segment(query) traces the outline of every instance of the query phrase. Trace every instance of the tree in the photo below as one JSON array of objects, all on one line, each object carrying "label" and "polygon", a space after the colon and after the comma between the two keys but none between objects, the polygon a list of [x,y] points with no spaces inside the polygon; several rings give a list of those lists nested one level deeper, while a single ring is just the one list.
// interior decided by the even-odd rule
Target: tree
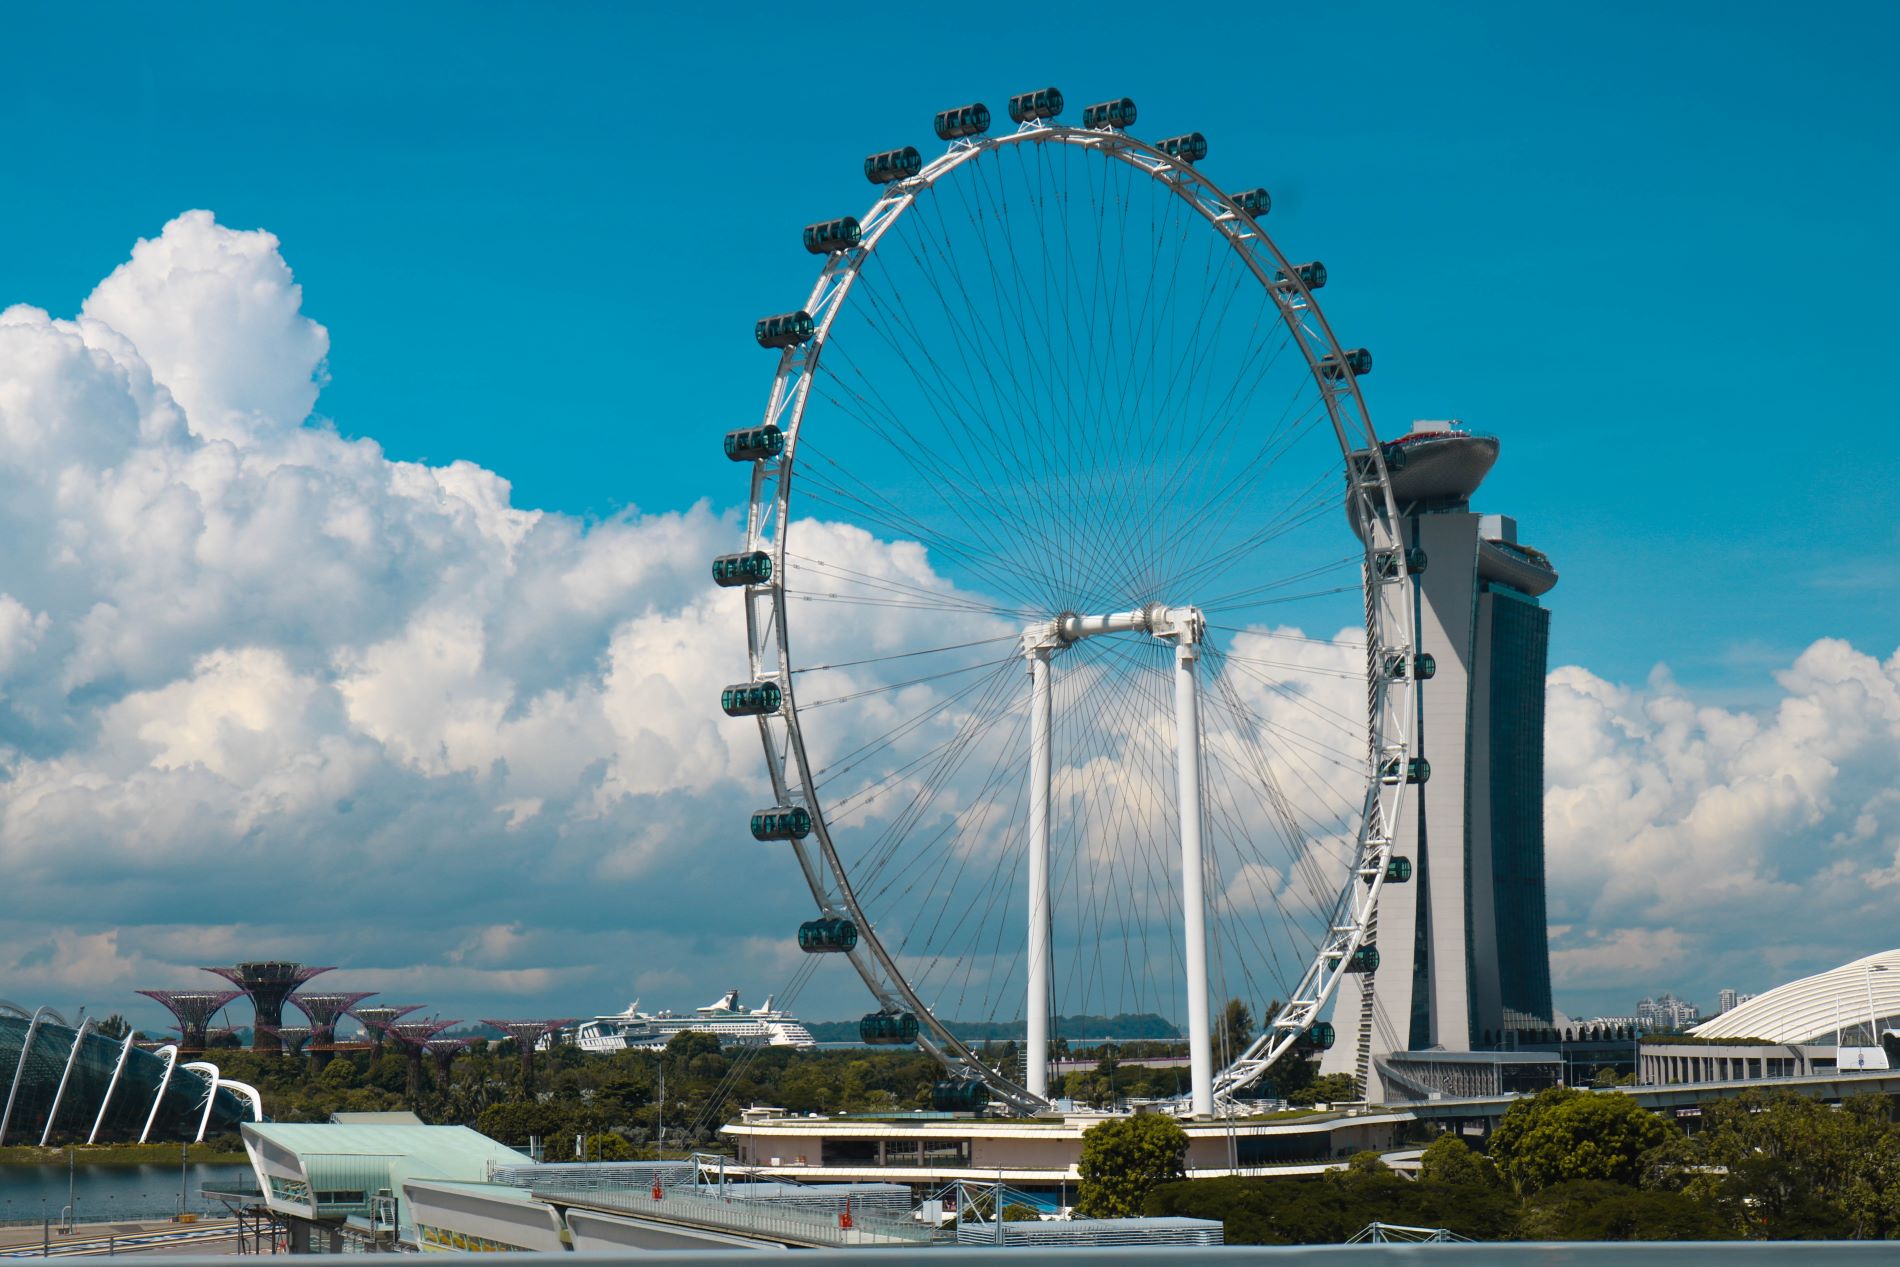
[{"label": "tree", "polygon": [[131,1026],[121,1014],[115,1012],[94,1026],[94,1031],[107,1039],[123,1040],[131,1030]]},{"label": "tree", "polygon": [[1558,1183],[1580,1179],[1601,1180],[1635,1186],[1643,1175],[1645,1155],[1676,1137],[1672,1127],[1624,1094],[1587,1092],[1555,1086],[1510,1106],[1491,1139],[1491,1155],[1499,1170],[1519,1195],[1526,1196]]},{"label": "tree", "polygon": [[1216,1034],[1216,1051],[1222,1053],[1228,1061],[1236,1058],[1252,1040],[1255,1031],[1254,1018],[1247,1004],[1239,998],[1232,998],[1226,1003],[1218,1022]]},{"label": "tree", "polygon": [[1460,1185],[1497,1186],[1500,1182],[1496,1168],[1490,1158],[1473,1150],[1457,1135],[1448,1132],[1441,1135],[1426,1148],[1421,1155],[1419,1177],[1423,1181]]},{"label": "tree", "polygon": [[1360,1095],[1356,1079],[1350,1074],[1330,1074],[1315,1077],[1305,1084],[1287,1095],[1288,1103],[1298,1106],[1305,1106],[1321,1103],[1356,1100]]},{"label": "tree", "polygon": [[1172,1117],[1161,1114],[1142,1114],[1103,1122],[1084,1132],[1079,1169],[1081,1180],[1076,1212],[1088,1217],[1127,1218],[1140,1214],[1149,1192],[1161,1185],[1184,1178],[1188,1135]]},{"label": "tree", "polygon": [[1720,1240],[1732,1236],[1717,1208],[1677,1192],[1639,1190],[1625,1185],[1594,1180],[1575,1180],[1546,1188],[1527,1200],[1517,1229],[1521,1239],[1543,1241],[1621,1241]]},{"label": "tree", "polygon": [[1890,1121],[1884,1097],[1848,1098],[1838,1110],[1796,1093],[1751,1091],[1733,1099],[1704,1106],[1701,1131],[1670,1149],[1654,1168],[1653,1183],[1717,1205],[1738,1234],[1776,1239],[1851,1237],[1880,1239],[1900,1233],[1900,1130]]},{"label": "tree", "polygon": [[636,1150],[622,1135],[612,1132],[603,1132],[588,1136],[584,1143],[585,1151],[584,1160],[611,1161],[632,1160],[636,1155]]}]

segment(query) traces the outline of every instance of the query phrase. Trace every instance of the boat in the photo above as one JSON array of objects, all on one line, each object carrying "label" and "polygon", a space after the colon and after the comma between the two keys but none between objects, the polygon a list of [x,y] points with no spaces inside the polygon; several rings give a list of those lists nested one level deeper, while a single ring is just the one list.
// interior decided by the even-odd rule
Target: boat
[{"label": "boat", "polygon": [[675,1035],[687,1032],[712,1034],[725,1046],[811,1048],[816,1042],[807,1028],[792,1014],[775,1008],[776,996],[768,996],[761,1007],[747,1010],[741,1003],[739,989],[728,990],[716,1001],[685,1015],[668,1010],[650,1013],[640,1011],[637,998],[623,1012],[599,1016],[550,1036],[551,1043],[571,1044],[592,1052],[663,1049]]}]

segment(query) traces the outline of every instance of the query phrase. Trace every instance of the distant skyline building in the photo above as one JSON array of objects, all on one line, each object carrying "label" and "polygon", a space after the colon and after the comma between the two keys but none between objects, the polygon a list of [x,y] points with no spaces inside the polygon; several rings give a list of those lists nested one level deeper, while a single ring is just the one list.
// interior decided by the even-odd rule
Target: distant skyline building
[{"label": "distant skyline building", "polygon": [[1519,543],[1513,518],[1472,511],[1471,498],[1498,458],[1499,440],[1450,422],[1424,421],[1384,447],[1396,505],[1413,567],[1421,667],[1420,712],[1413,725],[1414,754],[1429,761],[1429,777],[1414,788],[1394,833],[1394,854],[1413,860],[1413,880],[1384,887],[1372,937],[1381,957],[1376,973],[1349,977],[1337,997],[1332,1020],[1340,1038],[1322,1062],[1326,1072],[1354,1074],[1370,1096],[1379,1094],[1378,1061],[1396,1051],[1466,1051],[1499,1044],[1507,1031],[1549,1028],[1553,1022],[1546,914],[1543,818],[1543,740],[1549,613],[1539,600],[1559,579],[1547,556]]},{"label": "distant skyline building", "polygon": [[1731,1011],[1738,1006],[1751,1000],[1756,996],[1751,993],[1742,993],[1733,988],[1724,988],[1718,991],[1717,1015]]},{"label": "distant skyline building", "polygon": [[1647,1028],[1655,1030],[1680,1030],[1700,1021],[1700,1010],[1698,1006],[1666,991],[1653,998],[1647,997],[1638,1002],[1636,1012],[1639,1023]]}]

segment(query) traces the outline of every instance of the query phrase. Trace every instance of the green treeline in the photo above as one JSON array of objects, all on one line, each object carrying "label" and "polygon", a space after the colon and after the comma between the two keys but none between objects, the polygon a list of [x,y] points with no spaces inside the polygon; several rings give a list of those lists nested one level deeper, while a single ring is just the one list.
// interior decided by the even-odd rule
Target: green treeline
[{"label": "green treeline", "polygon": [[1624,1097],[1558,1088],[1512,1106],[1490,1141],[1490,1156],[1473,1152],[1458,1136],[1441,1136],[1427,1148],[1417,1181],[1391,1173],[1374,1153],[1357,1156],[1346,1169],[1315,1178],[1202,1180],[1166,1184],[1147,1194],[1145,1212],[1224,1219],[1229,1244],[1339,1243],[1373,1221],[1442,1228],[1479,1240],[1885,1239],[1900,1236],[1900,1131],[1886,1097],[1851,1098],[1837,1108],[1790,1092],[1756,1092],[1704,1106],[1693,1134]]},{"label": "green treeline", "polygon": [[213,1055],[226,1076],[259,1087],[269,1116],[276,1121],[324,1121],[334,1112],[410,1109],[430,1123],[469,1125],[510,1146],[525,1147],[531,1135],[543,1140],[548,1160],[572,1159],[577,1135],[589,1157],[616,1158],[726,1147],[717,1129],[749,1104],[766,1104],[801,1113],[876,1113],[928,1108],[931,1086],[941,1073],[934,1059],[914,1049],[805,1051],[788,1048],[722,1048],[712,1035],[678,1034],[664,1051],[589,1053],[568,1045],[535,1054],[533,1084],[524,1087],[518,1052],[512,1040],[478,1040],[454,1060],[445,1079],[432,1059],[415,1063],[398,1051],[338,1053],[319,1069],[312,1058],[220,1049]]}]

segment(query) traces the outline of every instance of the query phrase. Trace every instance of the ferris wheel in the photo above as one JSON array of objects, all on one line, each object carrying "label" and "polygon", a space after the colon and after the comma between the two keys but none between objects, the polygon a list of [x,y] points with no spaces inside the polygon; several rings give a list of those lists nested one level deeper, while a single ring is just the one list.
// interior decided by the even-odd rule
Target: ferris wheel
[{"label": "ferris wheel", "polygon": [[[1267,190],[1225,194],[1198,169],[1209,147],[1199,132],[1140,142],[1131,99],[1092,104],[1071,127],[1055,88],[1011,97],[1004,131],[980,103],[938,113],[936,158],[905,145],[864,159],[874,205],[804,228],[819,276],[801,308],[757,321],[757,343],[780,353],[762,423],[726,434],[725,454],[750,470],[744,549],[714,560],[714,581],[743,591],[750,676],[722,692],[724,713],[758,719],[774,801],[750,816],[751,835],[789,850],[818,908],[797,934],[808,963],[848,959],[875,1005],[860,1027],[866,1042],[918,1044],[944,1063],[936,1107],[1039,1112],[1056,1096],[1048,1059],[1053,1017],[1131,1013],[1186,1018],[1191,1065],[1182,1111],[1208,1116],[1241,1096],[1284,1056],[1309,1058],[1335,1040],[1323,1014],[1346,975],[1377,971],[1376,912],[1383,887],[1412,877],[1390,837],[1408,786],[1429,776],[1414,735],[1421,658],[1409,578],[1425,561],[1401,539],[1387,468],[1358,387],[1372,358],[1336,341],[1316,301],[1324,264],[1291,261],[1266,237]],[[955,1032],[973,1022],[1027,1022],[1022,1065],[999,1067]],[[1280,1004],[1259,1035],[1217,1021],[1219,999]]]}]

